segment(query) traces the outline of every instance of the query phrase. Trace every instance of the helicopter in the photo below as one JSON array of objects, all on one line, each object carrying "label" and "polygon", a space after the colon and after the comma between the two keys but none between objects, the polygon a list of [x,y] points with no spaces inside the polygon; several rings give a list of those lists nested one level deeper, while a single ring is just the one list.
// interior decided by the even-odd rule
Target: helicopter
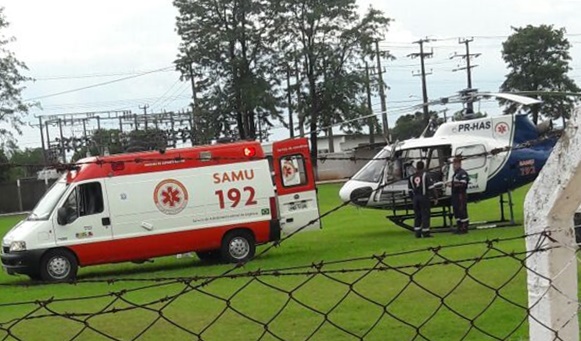
[{"label": "helicopter", "polygon": [[[559,131],[554,131],[552,121],[543,122],[536,127],[525,113],[492,117],[477,118],[459,121],[447,122],[435,126],[432,121],[420,137],[394,143],[386,146],[343,185],[339,193],[341,200],[357,206],[371,209],[392,210],[388,218],[397,225],[410,230],[414,228],[405,222],[414,218],[411,199],[408,193],[408,179],[415,171],[414,164],[421,159],[436,185],[439,200],[432,207],[431,217],[443,217],[442,226],[436,226],[435,231],[449,231],[452,225],[451,202],[451,188],[444,185],[452,180],[453,173],[452,158],[462,157],[462,168],[468,172],[470,180],[467,191],[469,203],[500,197],[500,220],[470,223],[470,229],[515,225],[512,197],[512,191],[534,181],[547,160],[559,137]],[[502,98],[524,106],[543,103],[537,99],[510,93],[481,93],[470,89],[455,96],[441,99],[431,104],[463,103],[472,109],[472,103],[483,98]],[[509,208],[510,219],[505,218],[505,205]],[[431,130],[432,134],[428,138],[426,132]],[[471,109],[463,112],[472,115]]]}]

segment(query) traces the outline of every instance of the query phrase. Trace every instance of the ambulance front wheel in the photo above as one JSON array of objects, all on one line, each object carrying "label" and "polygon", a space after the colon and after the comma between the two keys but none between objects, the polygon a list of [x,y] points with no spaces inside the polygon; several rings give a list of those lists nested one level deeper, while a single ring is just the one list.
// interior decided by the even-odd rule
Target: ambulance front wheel
[{"label": "ambulance front wheel", "polygon": [[246,261],[250,259],[254,256],[256,250],[255,239],[251,232],[244,230],[235,230],[227,233],[222,242],[221,252],[223,260],[230,263],[237,263]]},{"label": "ambulance front wheel", "polygon": [[76,278],[78,268],[78,264],[75,256],[70,251],[61,249],[55,249],[47,252],[43,257],[41,261],[40,276],[43,281],[52,282],[67,281]]}]

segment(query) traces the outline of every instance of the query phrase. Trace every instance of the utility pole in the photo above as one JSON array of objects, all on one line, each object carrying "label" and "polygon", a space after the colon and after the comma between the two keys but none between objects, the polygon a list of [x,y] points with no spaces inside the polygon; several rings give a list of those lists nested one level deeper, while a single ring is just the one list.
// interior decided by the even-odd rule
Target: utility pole
[{"label": "utility pole", "polygon": [[[373,114],[373,111],[371,97],[370,81],[369,72],[369,67],[367,62],[365,62],[366,80],[367,103],[370,113]],[[374,144],[375,142],[374,120],[375,116],[372,116],[368,118],[369,132],[370,135],[369,140],[370,144]]]},{"label": "utility pole", "polygon": [[[197,125],[196,119],[197,99],[197,95],[195,82],[195,78],[193,70],[193,63],[190,63],[188,70],[190,79],[192,95],[192,111],[190,117],[190,138],[193,147],[196,143],[195,138],[196,133],[195,133]],[[199,123],[199,116],[198,121]]]},{"label": "utility pole", "polygon": [[305,132],[304,129],[304,118],[300,110],[299,109],[299,105],[301,98],[301,89],[300,76],[300,71],[298,67],[298,56],[295,56],[295,80],[297,96],[297,111],[298,117],[299,133],[301,137],[303,137]]},{"label": "utility pole", "polygon": [[146,104],[143,106],[139,106],[139,109],[142,109],[144,111],[144,115],[147,115],[147,109],[150,107],[148,106],[150,105]]},{"label": "utility pole", "polygon": [[384,71],[381,66],[381,58],[379,48],[379,41],[377,40],[375,41],[377,64],[377,70],[379,82],[379,94],[381,103],[382,117],[382,121],[384,136],[388,143],[390,143],[390,136],[388,122],[386,102],[385,87],[383,76]]},{"label": "utility pole", "polygon": [[191,64],[189,64],[189,70],[188,68],[190,78],[192,93],[192,104],[193,108],[196,106],[197,98],[196,90],[195,85],[195,80],[193,70],[193,65]]},{"label": "utility pole", "polygon": [[[478,53],[471,54],[469,44],[475,39],[472,38],[468,39],[459,39],[459,44],[465,44],[466,49],[464,54],[458,54],[456,53],[449,58],[452,59],[458,57],[463,58],[466,62],[466,66],[453,69],[453,73],[454,72],[462,70],[467,70],[467,88],[468,90],[472,89],[472,84],[471,69],[476,67],[479,65],[471,65],[471,59],[479,57],[482,54]],[[473,101],[468,101],[467,105],[467,109],[468,113],[473,113]]]},{"label": "utility pole", "polygon": [[139,106],[139,109],[142,109],[144,112],[145,128],[146,131],[148,128],[147,114],[147,110],[149,107],[148,103],[143,106]]},{"label": "utility pole", "polygon": [[64,144],[64,138],[62,124],[63,123],[61,119],[59,117],[58,121],[58,125],[60,134],[60,145],[61,149],[62,163],[66,163],[66,152]]},{"label": "utility pole", "polygon": [[429,58],[433,56],[433,51],[428,53],[424,53],[424,43],[430,42],[432,40],[425,38],[427,39],[422,39],[413,43],[419,44],[420,48],[420,53],[413,53],[407,56],[413,58],[420,57],[421,69],[420,73],[413,73],[414,76],[421,76],[422,80],[422,86],[423,104],[424,102],[423,108],[423,112],[426,120],[429,114],[428,105],[428,98],[427,91],[426,76],[432,74],[432,72],[426,74],[425,65],[425,58]]},{"label": "utility pole", "polygon": [[290,83],[290,79],[291,75],[290,67],[291,66],[287,65],[287,88],[288,106],[289,126],[289,128],[290,138],[294,138],[294,129],[293,116],[292,103],[292,99]]},{"label": "utility pole", "polygon": [[42,116],[40,116],[38,117],[39,121],[39,125],[38,126],[40,131],[41,137],[41,142],[43,153],[43,160],[45,165],[48,164],[47,151],[45,143],[43,128],[43,125]]}]

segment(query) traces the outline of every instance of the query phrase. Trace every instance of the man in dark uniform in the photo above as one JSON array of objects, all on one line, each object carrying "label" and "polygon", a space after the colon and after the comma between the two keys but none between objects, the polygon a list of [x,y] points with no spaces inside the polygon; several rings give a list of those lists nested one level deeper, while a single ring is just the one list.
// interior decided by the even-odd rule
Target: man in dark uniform
[{"label": "man in dark uniform", "polygon": [[[430,211],[431,207],[429,191],[433,189],[434,185],[430,175],[425,172],[423,161],[418,161],[416,165],[416,172],[408,178],[408,184],[409,189],[412,199],[415,218],[414,225],[414,230],[416,238],[426,237],[427,238],[431,237],[430,230]],[[437,204],[437,197],[435,197],[436,202]],[[438,194],[434,191],[436,195]]]},{"label": "man in dark uniform", "polygon": [[467,189],[469,181],[469,177],[467,172],[461,168],[461,157],[456,157],[453,161],[453,166],[454,172],[451,183],[448,184],[452,187],[452,197],[451,197],[454,215],[457,222],[457,229],[452,232],[455,234],[463,234],[468,233],[469,220],[467,210]]}]

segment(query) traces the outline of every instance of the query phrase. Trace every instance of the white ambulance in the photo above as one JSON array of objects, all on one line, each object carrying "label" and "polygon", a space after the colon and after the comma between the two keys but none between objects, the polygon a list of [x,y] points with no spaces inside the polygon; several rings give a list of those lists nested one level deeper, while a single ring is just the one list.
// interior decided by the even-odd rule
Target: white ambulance
[{"label": "white ambulance", "polygon": [[3,267],[9,274],[24,274],[34,279],[49,281],[74,280],[79,266],[131,261],[138,262],[152,258],[195,251],[201,259],[220,258],[230,262],[242,262],[254,256],[256,246],[280,239],[282,233],[291,233],[315,221],[303,230],[320,229],[316,186],[307,138],[274,142],[268,161],[259,142],[242,142],[169,150],[164,153],[150,152],[117,155],[79,160],[76,168],[67,172],[49,190],[29,216],[18,224],[3,237],[1,258]]}]

